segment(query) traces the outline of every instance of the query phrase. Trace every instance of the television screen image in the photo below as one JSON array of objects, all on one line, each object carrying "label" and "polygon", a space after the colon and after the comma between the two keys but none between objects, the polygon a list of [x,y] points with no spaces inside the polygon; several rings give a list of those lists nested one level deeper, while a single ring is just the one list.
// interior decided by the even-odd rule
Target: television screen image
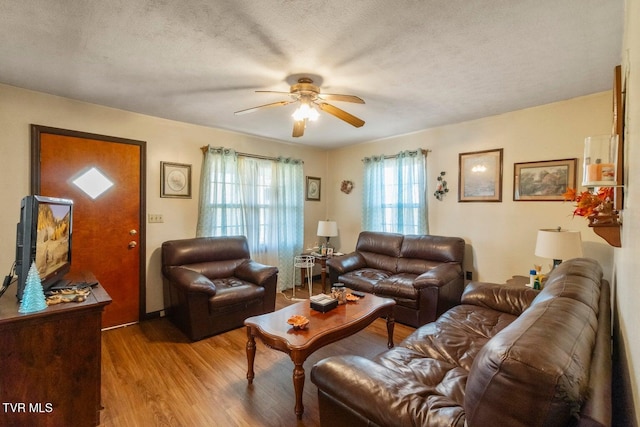
[{"label": "television screen image", "polygon": [[68,262],[70,249],[69,244],[71,225],[71,205],[48,204],[40,203],[38,209],[35,264],[41,278],[45,278],[54,273]]}]

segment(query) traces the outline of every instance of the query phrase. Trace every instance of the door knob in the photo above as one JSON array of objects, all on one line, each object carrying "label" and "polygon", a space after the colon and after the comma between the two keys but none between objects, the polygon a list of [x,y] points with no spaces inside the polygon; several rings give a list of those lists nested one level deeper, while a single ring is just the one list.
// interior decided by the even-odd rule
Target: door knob
[{"label": "door knob", "polygon": [[136,247],[137,246],[137,242],[133,241],[130,241],[128,245],[129,248],[131,249]]},{"label": "door knob", "polygon": [[137,234],[137,230],[133,229],[129,231],[129,234],[133,236]]}]

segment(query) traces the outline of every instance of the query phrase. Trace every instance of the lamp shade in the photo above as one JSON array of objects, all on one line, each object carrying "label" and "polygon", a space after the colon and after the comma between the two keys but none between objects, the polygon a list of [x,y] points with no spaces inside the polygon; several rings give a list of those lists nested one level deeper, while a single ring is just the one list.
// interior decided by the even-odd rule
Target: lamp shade
[{"label": "lamp shade", "polygon": [[333,237],[338,235],[338,230],[336,221],[318,221],[317,236],[326,237]]},{"label": "lamp shade", "polygon": [[554,265],[558,264],[563,260],[579,257],[583,254],[582,250],[581,235],[579,231],[562,230],[560,227],[556,229],[542,229],[538,231],[535,251],[535,255],[544,258],[549,258],[554,260]]}]

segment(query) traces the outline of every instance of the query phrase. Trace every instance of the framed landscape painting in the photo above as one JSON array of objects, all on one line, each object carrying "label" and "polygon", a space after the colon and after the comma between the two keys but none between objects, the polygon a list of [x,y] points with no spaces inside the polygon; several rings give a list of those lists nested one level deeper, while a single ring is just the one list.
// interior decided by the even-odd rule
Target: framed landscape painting
[{"label": "framed landscape painting", "polygon": [[563,195],[566,191],[567,187],[576,188],[576,178],[577,158],[569,159],[519,163],[514,163],[514,201],[563,201]]},{"label": "framed landscape painting", "polygon": [[459,153],[459,175],[458,198],[459,202],[502,202],[502,189],[503,149],[496,149],[483,151],[464,153]]}]

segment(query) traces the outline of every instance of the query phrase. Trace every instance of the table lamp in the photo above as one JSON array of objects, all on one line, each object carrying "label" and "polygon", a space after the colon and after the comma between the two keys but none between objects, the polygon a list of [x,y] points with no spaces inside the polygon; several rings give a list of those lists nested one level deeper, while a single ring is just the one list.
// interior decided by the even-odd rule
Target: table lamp
[{"label": "table lamp", "polygon": [[559,226],[555,229],[542,229],[538,230],[537,239],[535,250],[535,255],[544,258],[549,258],[553,259],[553,269],[564,260],[579,257],[583,254],[582,250],[581,237],[580,231],[576,231],[562,230]]},{"label": "table lamp", "polygon": [[338,230],[336,221],[318,221],[317,236],[326,238],[326,245],[328,248],[330,237],[338,236]]}]

